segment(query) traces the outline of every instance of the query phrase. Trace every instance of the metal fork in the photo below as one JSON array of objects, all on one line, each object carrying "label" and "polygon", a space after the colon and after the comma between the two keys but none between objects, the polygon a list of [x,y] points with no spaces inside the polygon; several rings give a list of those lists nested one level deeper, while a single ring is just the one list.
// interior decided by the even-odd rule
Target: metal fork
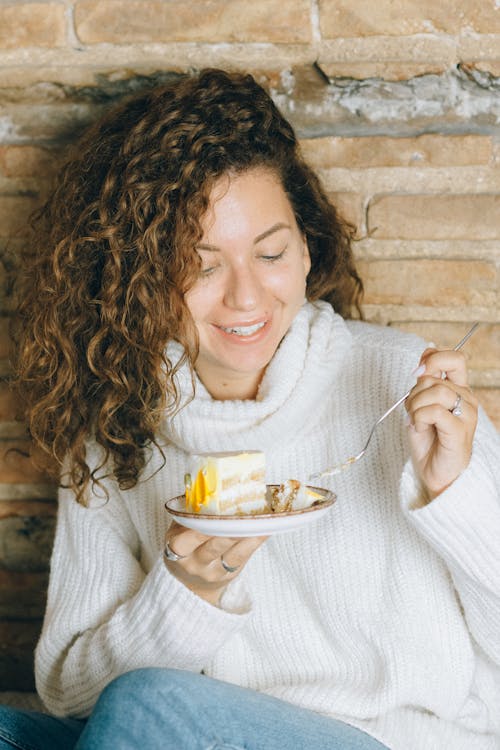
[{"label": "metal fork", "polygon": [[[369,445],[373,435],[377,427],[401,404],[406,400],[412,389],[410,389],[401,397],[376,421],[371,430],[365,445],[361,451],[356,455],[350,457],[343,462],[321,472],[310,475],[308,479],[309,482],[314,481],[323,477],[337,475],[355,463],[363,457]],[[456,345],[453,349],[455,351],[459,350],[467,341],[472,335],[481,323],[476,322],[462,339]]]}]

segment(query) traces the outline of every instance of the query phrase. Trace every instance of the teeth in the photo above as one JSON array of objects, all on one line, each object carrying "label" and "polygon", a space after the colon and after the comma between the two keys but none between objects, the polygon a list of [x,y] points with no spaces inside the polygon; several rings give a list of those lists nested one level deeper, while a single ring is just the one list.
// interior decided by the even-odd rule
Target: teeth
[{"label": "teeth", "polygon": [[221,326],[222,330],[228,333],[233,333],[240,336],[249,336],[262,328],[266,323],[262,322],[251,326],[242,326],[230,328],[226,328]]}]

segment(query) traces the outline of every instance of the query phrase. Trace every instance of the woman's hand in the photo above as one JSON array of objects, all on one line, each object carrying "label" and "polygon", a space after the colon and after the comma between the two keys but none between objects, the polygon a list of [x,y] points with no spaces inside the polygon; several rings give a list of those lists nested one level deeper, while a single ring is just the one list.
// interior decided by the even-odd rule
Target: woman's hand
[{"label": "woman's hand", "polygon": [[193,592],[210,603],[217,606],[221,596],[229,582],[239,574],[248,560],[268,537],[232,538],[207,536],[173,522],[169,528],[165,539],[166,549],[164,560],[169,571]]},{"label": "woman's hand", "polygon": [[457,351],[439,351],[435,349],[426,349],[421,358],[419,370],[425,369],[405,402],[410,422],[409,438],[414,465],[431,499],[435,497],[450,485],[468,465],[471,455],[473,438],[477,422],[478,402],[468,386],[466,365],[464,355]]}]

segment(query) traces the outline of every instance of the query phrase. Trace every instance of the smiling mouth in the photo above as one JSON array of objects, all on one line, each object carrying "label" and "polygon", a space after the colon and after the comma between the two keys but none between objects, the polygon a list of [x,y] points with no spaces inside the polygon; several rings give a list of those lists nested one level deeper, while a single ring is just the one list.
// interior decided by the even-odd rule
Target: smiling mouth
[{"label": "smiling mouth", "polygon": [[266,321],[256,324],[248,326],[237,326],[228,328],[221,326],[217,326],[226,333],[233,334],[243,337],[251,336],[257,332],[265,326]]}]

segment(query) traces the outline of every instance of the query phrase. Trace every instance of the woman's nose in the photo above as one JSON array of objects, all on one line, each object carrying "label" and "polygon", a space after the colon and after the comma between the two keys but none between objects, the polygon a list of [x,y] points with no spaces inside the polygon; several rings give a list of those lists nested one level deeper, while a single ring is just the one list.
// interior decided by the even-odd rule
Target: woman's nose
[{"label": "woman's nose", "polygon": [[224,298],[225,304],[233,309],[250,311],[257,308],[262,298],[263,290],[257,275],[251,267],[245,266],[246,267],[233,268],[228,277]]}]

